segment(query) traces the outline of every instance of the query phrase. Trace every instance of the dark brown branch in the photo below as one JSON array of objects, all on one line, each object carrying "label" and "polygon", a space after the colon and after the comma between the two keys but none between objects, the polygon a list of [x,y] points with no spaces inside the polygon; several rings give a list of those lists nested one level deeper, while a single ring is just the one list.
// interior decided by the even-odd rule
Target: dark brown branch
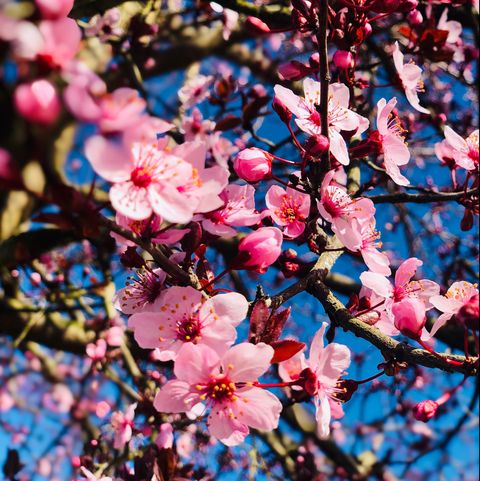
[{"label": "dark brown branch", "polygon": [[446,202],[468,198],[479,191],[476,189],[472,189],[468,191],[454,192],[437,192],[413,194],[402,192],[391,194],[387,194],[372,196],[368,197],[376,204],[383,203],[390,203],[394,204],[401,203],[423,203],[442,202]]}]

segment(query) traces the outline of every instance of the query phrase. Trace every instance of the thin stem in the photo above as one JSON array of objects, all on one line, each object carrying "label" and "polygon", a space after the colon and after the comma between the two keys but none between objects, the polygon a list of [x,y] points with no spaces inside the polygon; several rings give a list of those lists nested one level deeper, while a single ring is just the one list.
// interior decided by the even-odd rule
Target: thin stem
[{"label": "thin stem", "polygon": [[301,193],[305,194],[307,193],[305,190],[297,188],[297,187],[289,183],[274,175],[272,175],[272,179],[276,180],[278,182],[287,187],[295,190]]},{"label": "thin stem", "polygon": [[462,366],[463,362],[456,361],[443,356],[438,353],[434,350],[427,344],[419,338],[418,337],[417,341],[423,348],[436,357],[442,360],[448,364],[450,364],[456,366]]},{"label": "thin stem", "polygon": [[383,369],[382,371],[370,377],[363,380],[357,381],[355,381],[358,385],[363,384],[372,381],[386,373],[385,372]]}]

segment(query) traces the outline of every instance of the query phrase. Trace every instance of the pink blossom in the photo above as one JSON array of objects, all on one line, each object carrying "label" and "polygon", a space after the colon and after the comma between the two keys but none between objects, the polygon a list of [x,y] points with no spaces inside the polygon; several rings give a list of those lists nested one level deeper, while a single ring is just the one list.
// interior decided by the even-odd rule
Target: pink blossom
[{"label": "pink blossom", "polygon": [[151,270],[144,269],[137,271],[136,278],[130,277],[127,283],[126,287],[119,289],[115,295],[113,301],[114,306],[119,310],[125,314],[132,314],[136,312],[149,311],[162,292],[166,275],[161,268]]},{"label": "pink blossom", "polygon": [[63,67],[74,58],[79,48],[81,39],[81,31],[75,20],[68,18],[62,18],[55,20],[45,20],[39,23],[39,29],[43,39],[43,43],[37,53],[37,57],[43,62],[52,67]]},{"label": "pink blossom", "polygon": [[426,313],[425,304],[417,298],[408,298],[408,297],[392,304],[391,309],[395,326],[402,334],[414,339],[420,338],[426,322]]},{"label": "pink blossom", "polygon": [[277,427],[282,406],[277,397],[265,390],[255,386],[258,378],[268,370],[274,351],[272,347],[262,343],[256,344],[242,343],[233,347],[221,356],[207,346],[203,345],[186,344],[179,352],[174,365],[174,372],[177,379],[167,382],[156,395],[154,406],[159,412],[184,413],[200,402],[204,402],[212,409],[207,422],[210,433],[224,444],[231,446],[241,444],[249,432],[249,427],[269,431]]},{"label": "pink blossom", "polygon": [[233,30],[234,30],[238,23],[239,14],[235,11],[227,8],[223,10],[223,21],[224,25],[222,35],[225,41],[229,39]]},{"label": "pink blossom", "polygon": [[234,170],[240,178],[248,182],[258,182],[271,176],[273,158],[269,153],[257,148],[254,147],[245,149],[238,153],[234,161]]},{"label": "pink blossom", "polygon": [[99,135],[89,138],[86,145],[86,154],[95,171],[105,179],[114,183],[109,194],[113,207],[120,213],[134,220],[143,220],[155,213],[170,222],[186,223],[191,220],[195,212],[207,212],[216,209],[224,204],[219,195],[228,182],[228,172],[220,166],[205,168],[206,149],[204,144],[199,142],[188,142],[176,147],[170,152],[159,150],[155,145],[149,144],[134,143],[130,153],[124,147],[111,143]]},{"label": "pink blossom", "polygon": [[310,196],[288,187],[286,190],[274,184],[267,192],[266,197],[266,204],[273,219],[276,224],[285,227],[284,234],[289,237],[295,238],[302,234],[305,228],[305,222],[309,215],[310,207]]},{"label": "pink blossom", "polygon": [[107,349],[107,342],[103,339],[99,339],[94,343],[88,343],[86,347],[86,353],[89,358],[94,362],[103,360],[105,356]]},{"label": "pink blossom", "polygon": [[413,411],[414,416],[417,421],[427,422],[435,416],[439,405],[436,401],[430,400],[425,400],[427,401],[422,401],[414,406]]},{"label": "pink blossom", "polygon": [[226,351],[234,342],[237,335],[235,327],[247,316],[248,303],[243,295],[236,293],[221,294],[205,299],[200,292],[191,287],[182,287],[174,286],[164,291],[154,305],[152,311],[145,311],[133,314],[129,320],[129,327],[134,330],[134,336],[137,342],[141,347],[150,349],[157,348],[161,350],[160,358],[164,361],[174,359],[180,349],[185,343],[192,344],[205,344],[220,353]]},{"label": "pink blossom", "polygon": [[[341,131],[354,132],[359,135],[368,128],[369,121],[348,108],[350,94],[347,86],[340,83],[334,83],[329,86],[328,118],[330,146],[331,152],[342,165],[349,165],[349,157],[346,142],[340,133]],[[274,86],[275,96],[297,117],[295,121],[301,130],[316,137],[321,134],[321,120],[317,107],[320,101],[320,83],[308,78],[303,83],[305,98],[295,95],[291,90],[279,85]]]},{"label": "pink blossom", "polygon": [[385,276],[375,272],[365,272],[360,275],[360,279],[364,287],[371,289],[375,295],[372,299],[374,305],[378,304],[383,301],[382,305],[377,307],[381,315],[380,321],[374,325],[384,332],[390,335],[396,335],[400,332],[394,327],[395,323],[395,317],[392,311],[393,305],[405,299],[418,299],[423,305],[424,310],[432,309],[432,305],[429,300],[433,296],[439,292],[439,287],[437,283],[426,279],[418,280],[411,280],[417,270],[423,263],[422,261],[413,257],[404,261],[397,270],[393,286]]},{"label": "pink blossom", "polygon": [[96,404],[95,409],[95,414],[100,418],[104,418],[110,411],[110,406],[108,402],[104,401],[101,401]]},{"label": "pink blossom", "polygon": [[0,388],[0,413],[9,411],[15,404],[14,398],[13,398],[7,390],[2,385],[2,388]]},{"label": "pink blossom", "polygon": [[230,184],[225,189],[220,196],[225,202],[224,206],[217,210],[194,218],[194,220],[201,220],[203,229],[211,234],[227,238],[235,236],[238,232],[232,227],[248,226],[256,224],[261,220],[262,215],[255,210],[255,198],[254,200],[255,189],[250,185],[244,185]]},{"label": "pink blossom", "polygon": [[173,446],[174,437],[173,436],[173,426],[169,423],[162,423],[159,427],[159,432],[156,439],[155,438],[155,443],[159,449],[171,449]]},{"label": "pink blossom", "polygon": [[332,416],[338,418],[343,415],[341,403],[335,396],[338,391],[337,383],[350,364],[351,353],[347,346],[336,343],[331,343],[324,347],[323,340],[325,330],[328,325],[325,321],[315,335],[311,344],[308,360],[303,353],[299,353],[289,360],[279,364],[279,373],[282,379],[287,382],[298,379],[304,369],[309,368],[315,376],[315,381],[313,387],[314,400],[319,434],[322,438],[328,436],[330,431],[330,421]]},{"label": "pink blossom", "polygon": [[22,84],[17,87],[14,94],[14,98],[15,106],[19,113],[26,119],[32,122],[48,125],[54,122],[59,116],[61,109],[60,101],[54,85],[48,81],[41,79],[28,84]]},{"label": "pink blossom", "polygon": [[[336,172],[332,170],[326,174],[322,183],[320,190],[320,200],[316,202],[318,210],[323,219],[332,224],[332,229],[342,243],[350,250],[355,251],[361,246],[361,235],[359,231],[359,226],[370,221],[373,217],[375,213],[375,208],[371,200],[364,198],[360,198],[352,199],[345,190],[335,185],[330,185]],[[352,219],[357,219],[359,223],[354,223]]]},{"label": "pink blossom", "polygon": [[339,68],[344,69],[348,69],[352,67],[354,63],[354,59],[352,53],[349,51],[341,50],[337,50],[333,56],[333,61],[335,65]]},{"label": "pink blossom", "polygon": [[185,83],[185,85],[179,90],[178,95],[180,101],[183,107],[187,109],[196,105],[203,101],[208,95],[210,87],[213,81],[213,76],[195,75]]},{"label": "pink blossom", "polygon": [[75,399],[73,393],[67,385],[60,383],[56,383],[53,387],[51,392],[45,394],[43,401],[44,405],[46,409],[53,412],[64,413],[68,413],[71,409],[75,403]]},{"label": "pink blossom", "polygon": [[[474,131],[465,139],[464,139],[448,126],[445,126],[444,132],[446,140],[435,146],[437,155],[441,160],[445,156],[451,156],[458,166],[470,171],[478,169],[479,161],[479,131],[478,129]],[[444,142],[447,145],[443,146]]]},{"label": "pink blossom", "polygon": [[449,320],[454,316],[458,317],[466,307],[467,308],[472,300],[477,306],[477,324],[478,322],[478,300],[479,292],[476,284],[472,284],[465,281],[460,281],[458,282],[454,282],[447,291],[445,295],[432,295],[429,300],[432,305],[442,313],[435,322],[430,332],[430,336],[434,336],[439,329]]},{"label": "pink blossom", "polygon": [[282,233],[278,228],[272,227],[263,227],[249,234],[240,241],[238,248],[239,252],[238,257],[242,268],[252,269],[261,272],[265,272],[267,268],[277,260],[281,253],[281,247],[283,239]]},{"label": "pink blossom", "polygon": [[85,29],[85,34],[90,37],[97,36],[103,43],[115,36],[119,36],[124,32],[120,25],[121,17],[121,11],[117,8],[111,8],[102,15],[96,15],[92,17],[88,23],[88,25]]},{"label": "pink blossom", "polygon": [[124,326],[112,326],[106,330],[105,335],[105,339],[108,345],[114,347],[121,346],[124,342]]},{"label": "pink blossom", "polygon": [[35,0],[35,3],[39,9],[43,18],[48,19],[56,19],[66,17],[72,8],[73,6],[74,0]]},{"label": "pink blossom", "polygon": [[446,42],[450,44],[456,44],[460,39],[462,31],[462,25],[460,22],[453,20],[448,20],[448,8],[445,8],[442,13],[437,25],[437,29],[448,31],[448,36]]},{"label": "pink blossom", "polygon": [[121,450],[129,442],[132,437],[133,432],[132,429],[134,425],[134,413],[137,406],[137,402],[128,406],[126,412],[118,411],[112,413],[111,420],[111,424],[113,429],[115,433],[114,442],[114,448]]},{"label": "pink blossom", "polygon": [[393,53],[394,64],[405,91],[405,94],[410,104],[418,111],[426,114],[430,114],[429,110],[421,106],[419,101],[418,92],[424,92],[424,85],[421,79],[422,73],[422,69],[412,61],[406,64],[403,63],[404,59],[404,56],[399,47],[398,42],[395,42]]},{"label": "pink blossom", "polygon": [[399,119],[392,112],[395,107],[397,102],[396,98],[393,98],[387,102],[382,97],[377,104],[377,127],[384,157],[384,162],[387,173],[397,185],[407,185],[411,182],[400,173],[399,166],[408,164],[410,158],[410,153],[402,135],[405,131],[401,127]]}]

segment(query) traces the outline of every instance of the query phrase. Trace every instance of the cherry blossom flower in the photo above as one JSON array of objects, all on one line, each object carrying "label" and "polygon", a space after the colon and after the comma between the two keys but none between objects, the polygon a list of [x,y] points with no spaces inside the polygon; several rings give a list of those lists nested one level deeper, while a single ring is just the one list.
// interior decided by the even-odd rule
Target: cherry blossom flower
[{"label": "cherry blossom flower", "polygon": [[175,359],[179,350],[185,343],[194,344],[205,344],[219,352],[225,352],[234,342],[237,335],[235,327],[245,318],[248,310],[248,303],[243,295],[236,293],[221,294],[205,299],[199,291],[190,287],[181,287],[175,286],[163,291],[159,299],[155,303],[152,311],[143,311],[132,315],[129,320],[129,327],[133,329],[136,341],[141,347],[150,349],[157,348],[161,349],[160,358],[163,361]]},{"label": "cherry blossom flower", "polygon": [[102,15],[97,14],[90,19],[86,28],[85,29],[85,34],[90,37],[97,36],[103,42],[110,40],[113,37],[119,36],[123,33],[123,29],[120,26],[121,14],[119,8],[111,8]]},{"label": "cherry blossom flower", "polygon": [[409,185],[409,180],[400,173],[399,166],[408,164],[410,158],[410,153],[402,135],[405,131],[401,126],[398,117],[391,113],[395,107],[397,102],[396,98],[393,98],[387,102],[383,97],[377,104],[377,127],[380,141],[384,157],[384,162],[387,173],[397,185]]},{"label": "cherry blossom flower", "polygon": [[61,110],[60,100],[54,85],[46,80],[42,79],[26,84],[22,84],[17,87],[14,94],[15,107],[22,116],[29,121],[45,125],[55,122],[59,115]]},{"label": "cherry blossom flower", "polygon": [[179,90],[178,95],[180,101],[183,107],[187,109],[196,105],[203,101],[208,95],[210,87],[213,81],[213,76],[196,75],[188,80],[183,87]]},{"label": "cherry blossom flower", "polygon": [[113,301],[114,306],[119,310],[125,314],[132,314],[136,312],[147,311],[151,310],[154,303],[159,298],[163,288],[166,275],[161,268],[151,270],[143,269],[136,272],[137,278],[131,277],[128,279],[126,287],[119,289],[115,295]]},{"label": "cherry blossom flower", "polygon": [[173,434],[173,426],[169,423],[162,423],[159,427],[159,432],[157,438],[155,439],[155,443],[159,449],[169,449],[173,447],[173,443],[174,439]]},{"label": "cherry blossom flower", "polygon": [[392,311],[393,305],[405,299],[417,299],[422,302],[425,310],[431,309],[432,305],[429,300],[433,296],[439,293],[439,285],[433,281],[425,279],[419,280],[411,280],[417,270],[424,262],[414,257],[404,261],[396,271],[394,285],[385,276],[375,272],[365,272],[360,275],[360,279],[364,287],[370,289],[376,295],[372,297],[371,302],[375,305],[379,304],[383,301],[381,305],[376,308],[381,315],[380,320],[375,325],[383,332],[389,335],[398,335],[399,331],[394,325],[395,320]]},{"label": "cherry blossom flower", "polygon": [[[332,229],[343,244],[350,250],[355,251],[361,246],[361,235],[359,231],[359,226],[370,221],[375,213],[375,208],[371,200],[364,198],[360,198],[352,199],[345,190],[331,183],[336,172],[332,170],[326,174],[322,183],[320,190],[320,200],[316,202],[318,210],[323,219],[332,224]],[[359,223],[354,223],[352,219],[357,219]]]},{"label": "cherry blossom flower", "polygon": [[394,302],[391,307],[395,327],[403,334],[413,339],[419,339],[426,322],[426,313],[425,304],[417,298],[409,298],[407,297],[397,302]]},{"label": "cherry blossom flower", "polygon": [[330,430],[330,422],[332,415],[336,418],[342,417],[343,413],[341,402],[335,397],[338,392],[337,383],[350,364],[351,353],[347,346],[336,343],[330,343],[325,347],[323,341],[324,333],[328,324],[324,322],[313,338],[308,360],[303,353],[298,353],[292,358],[279,364],[279,373],[282,379],[287,382],[297,380],[304,369],[309,368],[315,376],[313,391],[318,429],[320,437],[328,437]]},{"label": "cherry blossom flower", "polygon": [[105,179],[114,183],[109,194],[113,207],[120,213],[134,220],[143,220],[155,213],[171,223],[188,223],[196,212],[206,212],[217,209],[224,203],[219,195],[228,182],[228,172],[220,166],[204,168],[206,152],[204,143],[190,142],[176,147],[170,152],[159,150],[156,145],[148,144],[134,143],[130,154],[124,147],[111,143],[99,135],[89,138],[86,144],[86,154],[94,170]]},{"label": "cherry blossom flower", "polygon": [[462,317],[462,311],[468,309],[471,303],[476,307],[476,321],[478,326],[478,308],[479,292],[476,284],[472,284],[465,281],[461,281],[453,283],[447,291],[445,295],[432,295],[429,300],[432,305],[442,313],[435,322],[430,332],[430,336],[434,336],[440,328],[444,326],[453,316]]},{"label": "cherry blossom flower", "polygon": [[249,432],[249,427],[269,431],[277,427],[282,406],[279,400],[271,393],[255,385],[258,378],[268,370],[274,353],[273,348],[263,343],[254,344],[242,343],[233,347],[221,356],[206,345],[186,344],[179,352],[174,365],[174,372],[177,379],[167,382],[157,394],[154,403],[155,408],[161,412],[181,413],[187,411],[200,402],[205,402],[211,410],[207,423],[210,434],[229,446],[241,444]]},{"label": "cherry blossom flower", "polygon": [[128,406],[125,413],[121,411],[116,411],[112,413],[111,420],[111,424],[115,434],[114,441],[114,448],[120,450],[131,440],[133,432],[132,429],[134,425],[134,413],[137,406],[137,402]]},{"label": "cherry blossom flower", "polygon": [[277,260],[281,253],[281,247],[283,239],[282,233],[278,228],[272,227],[263,227],[249,234],[240,241],[238,248],[239,253],[237,258],[238,262],[237,268],[243,268],[255,270],[259,272],[265,272],[267,268]]},{"label": "cherry blossom flower", "polygon": [[310,196],[288,187],[286,190],[274,184],[267,192],[266,197],[266,204],[270,214],[275,223],[281,226],[285,226],[284,233],[287,237],[295,238],[302,234],[305,228],[305,222],[308,217],[310,209]]},{"label": "cherry blossom flower", "polygon": [[[329,87],[328,117],[330,148],[331,152],[342,165],[349,165],[349,157],[346,142],[340,133],[341,131],[354,132],[359,135],[368,128],[369,120],[348,109],[350,93],[347,86],[340,83],[332,83]],[[299,97],[290,90],[278,84],[274,88],[276,98],[283,104],[297,117],[295,121],[301,130],[313,136],[321,135],[321,120],[317,107],[320,101],[320,83],[308,78],[303,83],[305,97]]]},{"label": "cherry blossom flower", "polygon": [[224,206],[215,211],[194,217],[194,220],[201,221],[203,229],[211,234],[226,238],[234,237],[238,232],[232,227],[249,226],[259,223],[263,215],[255,210],[255,201],[254,197],[255,191],[254,187],[250,185],[244,185],[230,184],[225,189],[220,196],[225,202]]},{"label": "cherry blossom flower", "polygon": [[404,56],[399,47],[398,42],[395,42],[393,53],[394,64],[405,91],[406,98],[412,106],[414,108],[421,113],[430,114],[429,110],[421,106],[419,101],[418,92],[424,92],[424,85],[421,79],[422,73],[422,69],[412,61],[406,64],[403,63],[404,59]]},{"label": "cherry blossom flower", "polygon": [[479,129],[473,131],[465,140],[449,126],[445,126],[444,132],[445,136],[445,140],[436,144],[435,148],[438,157],[442,160],[442,157],[449,156],[455,161],[456,165],[470,171],[478,170],[479,160]]}]

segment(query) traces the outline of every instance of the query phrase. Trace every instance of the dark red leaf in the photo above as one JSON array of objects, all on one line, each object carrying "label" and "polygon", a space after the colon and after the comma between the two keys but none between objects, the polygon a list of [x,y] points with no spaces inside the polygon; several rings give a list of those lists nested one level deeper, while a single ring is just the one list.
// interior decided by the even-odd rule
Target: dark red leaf
[{"label": "dark red leaf", "polygon": [[238,117],[231,115],[227,115],[227,116],[217,122],[214,130],[217,131],[225,131],[230,130],[238,126],[242,123],[242,120]]},{"label": "dark red leaf", "polygon": [[287,339],[287,340],[278,341],[273,343],[272,346],[275,351],[274,355],[271,361],[271,364],[282,362],[289,359],[306,347],[304,343],[294,340]]},{"label": "dark red leaf", "polygon": [[255,343],[259,342],[262,335],[265,330],[266,325],[268,320],[270,316],[270,312],[264,300],[260,298],[255,304],[252,310],[250,318],[249,341]]}]

